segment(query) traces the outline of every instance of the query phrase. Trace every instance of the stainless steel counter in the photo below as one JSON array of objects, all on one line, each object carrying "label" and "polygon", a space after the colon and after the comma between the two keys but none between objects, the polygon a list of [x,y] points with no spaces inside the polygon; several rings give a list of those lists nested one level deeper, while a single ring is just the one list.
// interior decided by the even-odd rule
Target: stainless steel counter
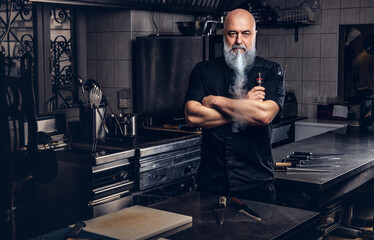
[{"label": "stainless steel counter", "polygon": [[217,225],[213,217],[213,210],[218,204],[219,196],[207,193],[193,192],[187,193],[149,206],[158,209],[188,215],[193,217],[193,226],[176,234],[166,237],[169,239],[176,240],[189,239],[202,239],[206,240],[215,239],[249,239],[253,240],[262,239],[317,239],[317,227],[319,224],[319,214],[315,212],[297,209],[251,201],[244,201],[248,206],[259,214],[262,219],[261,223],[252,219],[240,213],[235,205],[229,202],[224,214],[224,221],[223,225]]},{"label": "stainless steel counter", "polygon": [[294,207],[317,210],[338,199],[365,183],[374,177],[374,133],[366,132],[360,132],[358,127],[348,127],[330,132],[273,149],[273,160],[279,162],[287,155],[295,151],[304,151],[316,153],[342,153],[346,154],[333,158],[317,160],[314,167],[319,169],[328,170],[329,172],[308,173],[302,172],[297,173],[293,172],[275,172],[278,197],[281,202]]}]

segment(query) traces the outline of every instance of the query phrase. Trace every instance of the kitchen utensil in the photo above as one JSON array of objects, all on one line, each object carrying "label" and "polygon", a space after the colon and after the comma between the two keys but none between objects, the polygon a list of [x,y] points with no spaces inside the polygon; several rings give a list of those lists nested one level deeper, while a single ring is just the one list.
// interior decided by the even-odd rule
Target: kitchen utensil
[{"label": "kitchen utensil", "polygon": [[274,169],[277,172],[307,172],[324,173],[330,173],[331,171],[323,169],[306,168],[302,168],[296,167],[297,168],[292,167],[280,166],[275,166]]},{"label": "kitchen utensil", "polygon": [[283,167],[281,166],[288,167],[299,167],[303,168],[304,167],[310,168],[317,167],[331,167],[328,165],[313,164],[307,163],[302,163],[286,162],[276,162],[275,165],[277,167]]},{"label": "kitchen utensil", "polygon": [[226,198],[225,196],[221,196],[219,199],[218,208],[215,208],[213,211],[213,215],[215,220],[217,224],[218,225],[222,225],[224,221],[224,211],[226,207]]},{"label": "kitchen utensil", "polygon": [[288,159],[293,159],[306,160],[310,159],[310,156],[304,155],[296,155],[290,154],[292,155],[286,155],[285,158]]},{"label": "kitchen utensil", "polygon": [[102,91],[95,85],[94,87],[90,89],[89,98],[90,103],[92,108],[98,108],[100,104],[102,97]]},{"label": "kitchen utensil", "polygon": [[108,106],[110,111],[114,118],[118,128],[119,128],[121,135],[122,137],[124,134],[124,132],[118,119],[114,113],[112,109],[110,104],[109,103],[107,96],[103,95],[103,101],[104,105]]},{"label": "kitchen utensil", "polygon": [[79,223],[78,221],[68,233],[67,236],[69,238],[74,238],[78,236],[81,231],[83,227],[86,227],[86,225],[83,221],[79,221]]},{"label": "kitchen utensil", "polygon": [[109,131],[105,123],[105,120],[103,116],[99,110],[100,105],[102,98],[102,92],[96,84],[90,91],[89,95],[90,105],[91,103],[91,108],[96,109],[102,121],[102,124],[104,129],[107,135],[109,132]]},{"label": "kitchen utensil", "polygon": [[188,21],[184,22],[174,22],[176,23],[181,34],[187,36],[203,36],[207,35],[210,31],[214,23],[215,25],[217,21],[213,20],[206,20],[199,23],[199,22]]},{"label": "kitchen utensil", "polygon": [[346,155],[343,153],[320,153],[304,152],[296,151],[291,153],[293,154],[291,155],[297,155],[312,156],[331,156]]},{"label": "kitchen utensil", "polygon": [[239,211],[241,213],[257,221],[262,221],[260,216],[254,211],[252,210],[244,203],[237,198],[232,196],[231,201],[234,203],[240,208]]},{"label": "kitchen utensil", "polygon": [[136,128],[136,115],[130,114],[129,114],[123,118],[123,130],[124,136],[131,136],[129,137],[135,136],[137,131]]},{"label": "kitchen utensil", "polygon": [[188,225],[192,223],[192,217],[185,215],[175,213],[137,205],[136,205],[111,213],[85,221],[86,224],[85,231],[116,239],[128,240],[139,239],[150,239],[153,237],[171,230]]},{"label": "kitchen utensil", "polygon": [[100,88],[100,86],[95,80],[91,79],[87,79],[84,84],[84,86],[83,84],[84,90],[89,91],[96,86],[96,87]]},{"label": "kitchen utensil", "polygon": [[78,76],[76,80],[78,84],[81,88],[83,103],[84,106],[86,102],[85,98],[85,94],[84,85],[85,83],[83,79],[79,76]]}]

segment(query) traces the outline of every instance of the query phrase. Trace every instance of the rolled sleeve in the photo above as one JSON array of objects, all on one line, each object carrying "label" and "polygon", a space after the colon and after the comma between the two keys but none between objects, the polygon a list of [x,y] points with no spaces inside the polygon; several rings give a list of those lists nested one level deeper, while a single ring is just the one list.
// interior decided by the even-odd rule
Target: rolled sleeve
[{"label": "rolled sleeve", "polygon": [[266,81],[270,82],[270,85],[266,87],[266,99],[264,100],[271,100],[277,103],[280,109],[279,113],[281,113],[283,109],[285,95],[284,82],[283,75],[283,71],[279,64],[274,64],[270,69],[268,76],[266,80]]}]

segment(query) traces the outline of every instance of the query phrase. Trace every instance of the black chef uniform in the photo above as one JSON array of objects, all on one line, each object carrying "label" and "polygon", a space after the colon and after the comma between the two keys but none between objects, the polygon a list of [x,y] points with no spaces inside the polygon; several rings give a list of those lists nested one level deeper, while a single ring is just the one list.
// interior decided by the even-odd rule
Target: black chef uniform
[{"label": "black chef uniform", "polygon": [[[275,199],[273,166],[273,162],[271,150],[271,141],[272,129],[270,124],[265,126],[247,126],[237,132],[232,132],[232,122],[215,128],[203,129],[202,143],[201,162],[198,171],[198,189],[215,193],[232,195],[238,191],[250,191],[254,189],[271,188],[274,192]],[[229,88],[235,77],[232,69],[227,66],[223,57],[221,57],[204,62],[201,62],[195,66],[191,73],[188,89],[186,94],[185,101],[193,100],[201,102],[205,96],[213,95],[233,98],[229,92]],[[272,100],[278,104],[280,109],[283,107],[285,92],[284,93],[283,73],[279,64],[264,59],[256,56],[254,65],[251,69],[247,71],[247,83],[245,87],[248,93],[256,84],[256,79],[260,72],[263,79],[263,85],[265,88],[265,100]]]}]

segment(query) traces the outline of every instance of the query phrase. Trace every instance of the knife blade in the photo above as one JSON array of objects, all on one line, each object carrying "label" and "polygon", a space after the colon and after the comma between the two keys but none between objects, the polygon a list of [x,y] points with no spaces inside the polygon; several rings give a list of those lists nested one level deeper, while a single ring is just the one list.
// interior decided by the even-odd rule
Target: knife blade
[{"label": "knife blade", "polygon": [[257,221],[262,221],[260,216],[254,211],[250,209],[247,205],[237,198],[232,196],[231,201],[234,203],[238,206],[240,207],[239,212]]},{"label": "knife blade", "polygon": [[339,159],[341,159],[336,156],[330,155],[331,156],[310,155],[296,155],[292,154],[290,155],[286,155],[285,159],[294,160],[324,160]]},{"label": "knife blade", "polygon": [[226,207],[226,197],[224,196],[219,197],[218,208],[215,208],[213,211],[213,215],[215,220],[217,224],[218,225],[222,225],[224,221],[224,211]]}]

